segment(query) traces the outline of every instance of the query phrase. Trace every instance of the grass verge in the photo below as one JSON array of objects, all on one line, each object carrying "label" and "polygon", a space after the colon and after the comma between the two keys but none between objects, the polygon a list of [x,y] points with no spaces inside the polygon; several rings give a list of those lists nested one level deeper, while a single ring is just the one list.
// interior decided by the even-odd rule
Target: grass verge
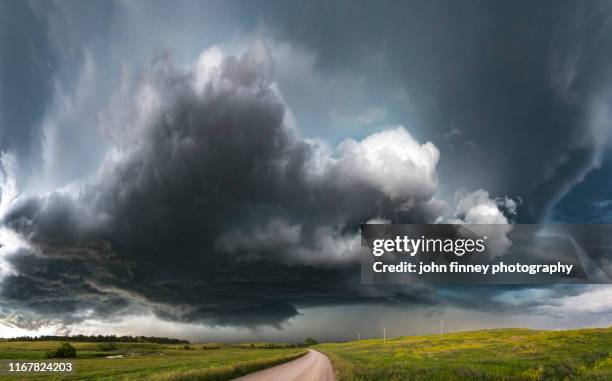
[{"label": "grass verge", "polygon": [[306,354],[306,350],[299,353],[249,361],[239,362],[235,364],[216,368],[196,369],[179,372],[174,371],[153,377],[151,381],[225,381],[264,369],[294,360]]}]

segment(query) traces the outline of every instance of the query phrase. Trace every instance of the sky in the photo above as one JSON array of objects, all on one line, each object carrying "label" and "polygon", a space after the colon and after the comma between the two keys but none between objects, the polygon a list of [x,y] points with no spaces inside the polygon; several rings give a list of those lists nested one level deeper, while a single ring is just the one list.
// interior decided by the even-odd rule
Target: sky
[{"label": "sky", "polygon": [[609,2],[449,1],[306,1],[4,1],[0,1],[0,336],[65,333],[138,334],[179,337],[197,341],[283,340],[296,341],[312,336],[326,341],[380,336],[385,327],[391,336],[437,332],[441,318],[449,330],[501,327],[564,328],[612,325],[612,288],[604,285],[487,286],[361,285],[359,270],[359,224],[370,222],[417,223],[609,223],[612,219],[610,133],[612,129],[612,10]]}]

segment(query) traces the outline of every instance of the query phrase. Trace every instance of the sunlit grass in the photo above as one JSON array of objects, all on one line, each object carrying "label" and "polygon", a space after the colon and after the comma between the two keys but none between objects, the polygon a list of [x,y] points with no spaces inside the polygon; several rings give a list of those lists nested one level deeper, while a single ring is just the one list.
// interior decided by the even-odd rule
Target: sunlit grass
[{"label": "sunlit grass", "polygon": [[[183,349],[184,345],[171,345],[140,343],[117,343],[117,350],[103,352],[98,349],[98,343],[72,343],[76,347],[78,358],[56,360],[73,362],[76,370],[73,374],[28,376],[0,376],[0,380],[109,380],[152,380],[167,381],[190,380],[227,380],[234,377],[293,359],[305,352],[303,348],[269,349],[253,348],[249,345],[224,345],[214,344],[212,350],[210,344],[191,344],[189,350]],[[60,342],[0,342],[0,359],[43,360],[46,352],[58,346]],[[107,356],[124,356],[117,358],[107,358]]]},{"label": "sunlit grass", "polygon": [[316,348],[329,355],[336,371],[339,381],[402,380],[508,380],[612,380],[612,328],[563,331],[540,331],[521,329],[499,329],[445,334],[442,341],[439,335],[404,337],[388,340],[367,340],[338,344],[322,344]]}]

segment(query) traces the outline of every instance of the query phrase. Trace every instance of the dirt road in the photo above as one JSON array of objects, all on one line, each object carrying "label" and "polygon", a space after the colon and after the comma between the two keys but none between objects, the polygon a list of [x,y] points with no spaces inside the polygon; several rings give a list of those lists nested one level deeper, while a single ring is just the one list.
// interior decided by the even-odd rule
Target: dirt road
[{"label": "dirt road", "polygon": [[313,350],[308,350],[307,354],[293,361],[247,375],[233,380],[234,381],[334,381],[334,377],[331,365],[328,358],[321,353]]}]

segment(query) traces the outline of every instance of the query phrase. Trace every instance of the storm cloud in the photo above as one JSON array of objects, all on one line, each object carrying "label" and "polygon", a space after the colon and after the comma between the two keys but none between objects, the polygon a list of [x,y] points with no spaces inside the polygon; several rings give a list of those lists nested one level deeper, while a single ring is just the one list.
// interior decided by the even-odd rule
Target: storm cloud
[{"label": "storm cloud", "polygon": [[[6,212],[2,223],[25,238],[32,245],[30,253],[21,252],[8,259],[16,274],[4,277],[1,294],[5,303],[52,317],[56,313],[77,316],[87,309],[93,315],[143,306],[152,307],[161,318],[222,324],[276,324],[298,313],[294,305],[367,300],[371,297],[356,285],[359,224],[377,217],[400,222],[434,222],[443,215],[445,204],[434,199],[437,186],[436,164],[440,153],[432,143],[419,144],[403,126],[375,134],[361,141],[347,139],[334,150],[323,142],[300,138],[297,130],[287,123],[287,109],[275,84],[269,79],[265,47],[258,45],[240,57],[223,57],[216,47],[203,53],[195,64],[185,69],[176,67],[167,56],[158,58],[124,95],[123,110],[108,110],[121,118],[112,126],[115,142],[94,179],[74,189],[17,198]],[[387,295],[425,303],[429,296],[413,296],[408,289]]]},{"label": "storm cloud", "polygon": [[[271,0],[262,17],[272,34],[300,42],[318,52],[317,66],[326,73],[341,68],[367,72],[378,82],[385,82],[384,89],[402,88],[408,101],[403,108],[419,130],[421,125],[432,136],[462,138],[467,144],[454,146],[456,151],[449,162],[441,161],[441,173],[447,181],[453,181],[463,187],[483,187],[494,193],[513,194],[526,200],[520,220],[524,222],[539,222],[545,220],[556,203],[591,170],[598,168],[607,150],[610,127],[610,94],[612,75],[609,64],[612,59],[606,46],[611,43],[610,5],[605,2],[584,3],[565,1],[557,3],[471,1],[467,3],[445,2],[387,2],[383,4],[343,1],[323,6],[317,1],[306,4],[285,3],[280,5]],[[455,171],[459,165],[465,170]]]}]

